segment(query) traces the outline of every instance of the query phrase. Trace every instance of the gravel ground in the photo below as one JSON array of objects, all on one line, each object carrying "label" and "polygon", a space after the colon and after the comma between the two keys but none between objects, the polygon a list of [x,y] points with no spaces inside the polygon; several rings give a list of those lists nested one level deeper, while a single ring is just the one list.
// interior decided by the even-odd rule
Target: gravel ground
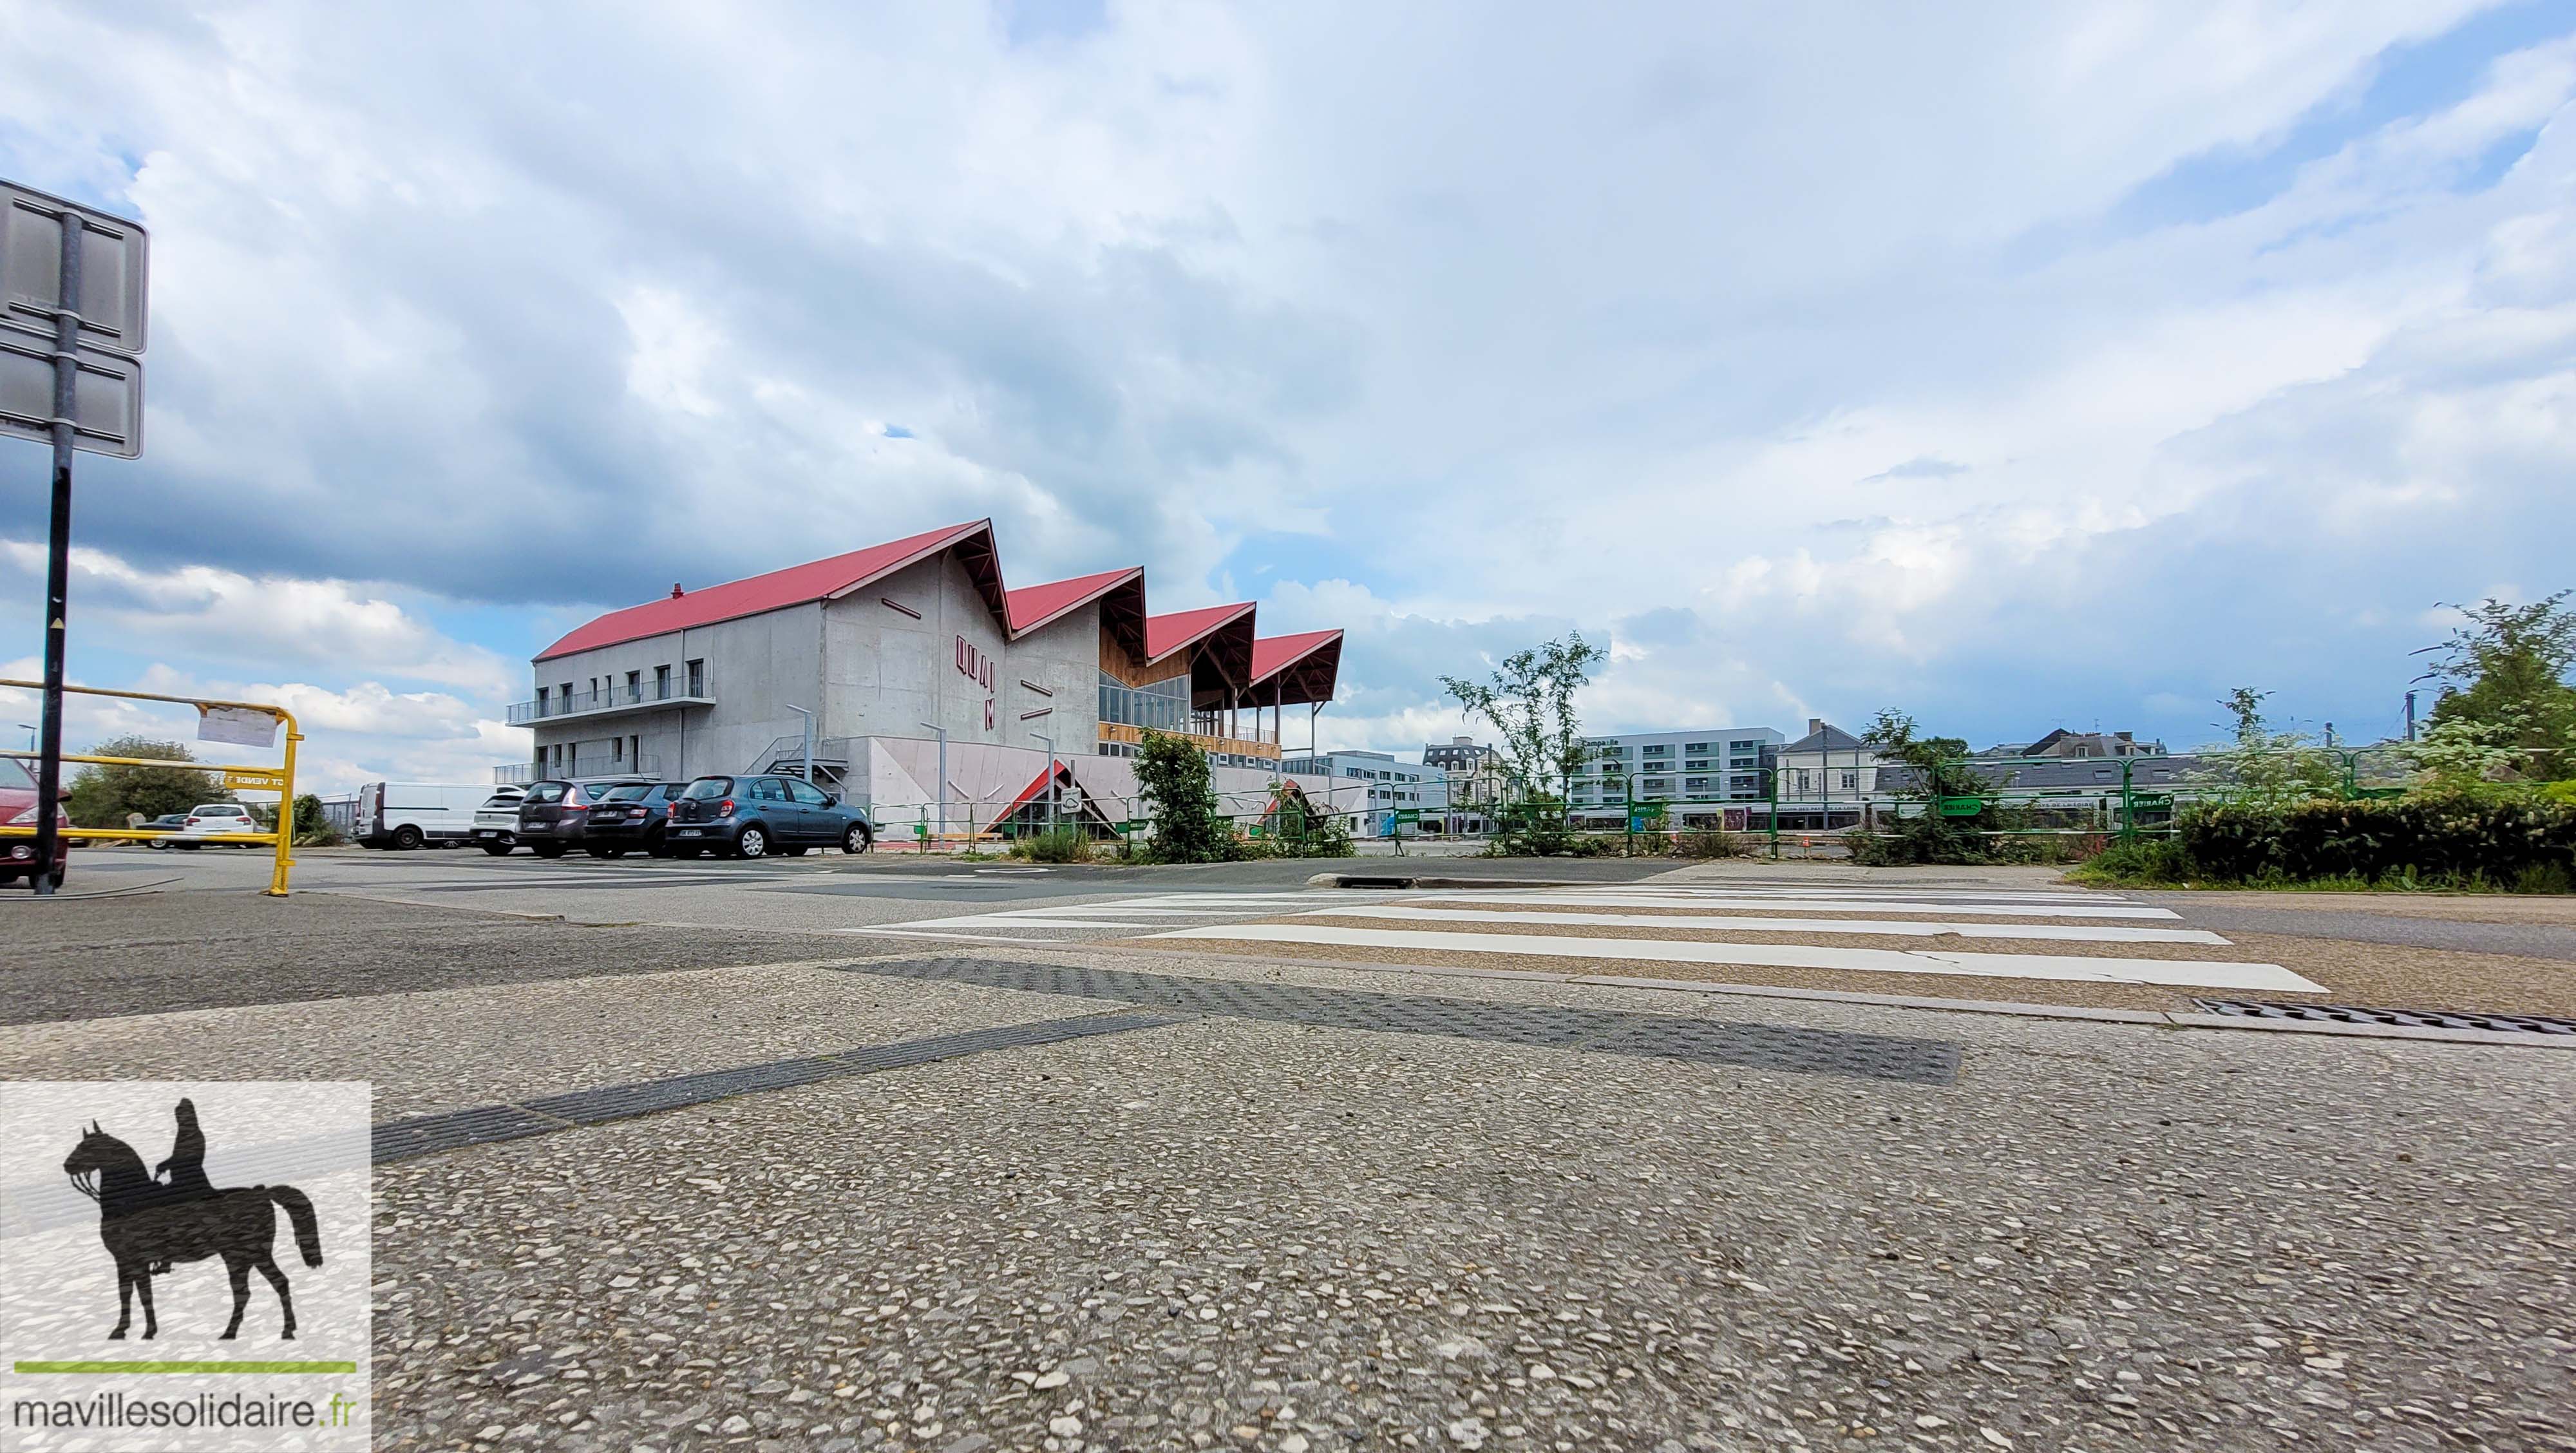
[{"label": "gravel ground", "polygon": [[501,1102],[1044,1018],[1046,1005],[965,985],[916,985],[791,963],[528,983],[0,1028],[0,1073],[15,1079],[189,1079],[218,1066],[227,1079],[367,1079],[375,1084],[377,1120]]},{"label": "gravel ground", "polygon": [[[1288,960],[1373,966],[1423,965],[1566,976],[1586,973],[1871,994],[2174,1012],[2193,1009],[2188,991],[2161,986],[1932,974],[1911,974],[1659,961],[1596,962],[1558,957],[1482,953],[1444,953],[1412,948],[1196,939],[1187,941],[1190,950],[1237,957],[1253,964]],[[1179,942],[1134,941],[1134,947],[1168,950],[1180,947]],[[1883,948],[1916,946],[1879,940],[1858,945]],[[1987,945],[1962,943],[1956,947],[1983,950]],[[1807,943],[1813,940],[1781,937],[1784,942]]]},{"label": "gravel ground", "polygon": [[[1969,1058],[1954,1089],[1700,1067],[1432,1038],[1212,1020],[790,1091],[389,1167],[379,1175],[378,1435],[385,1447],[1162,1448],[1925,1448],[2576,1447],[2568,1434],[2576,1190],[2566,1108],[2576,1062],[2545,1052],[2217,1034],[1777,1002],[1762,1018],[1960,1038]],[[1485,981],[1443,988],[1517,1000],[1674,1008],[1686,996]],[[1030,994],[1031,1018],[1078,1002]]]},{"label": "gravel ground", "polygon": [[0,1025],[395,993],[491,983],[565,979],[847,954],[848,937],[733,930],[689,934],[643,927],[590,927],[439,907],[415,906],[301,893],[281,900],[233,891],[151,893],[104,899],[16,902],[0,921],[12,950],[0,973]]},{"label": "gravel ground", "polygon": [[2429,913],[2392,914],[2309,905],[2290,908],[2233,904],[2172,904],[2194,923],[2232,934],[2251,933],[2370,942],[2395,946],[2455,950],[2576,962],[2576,925],[2543,918],[2493,919]]}]

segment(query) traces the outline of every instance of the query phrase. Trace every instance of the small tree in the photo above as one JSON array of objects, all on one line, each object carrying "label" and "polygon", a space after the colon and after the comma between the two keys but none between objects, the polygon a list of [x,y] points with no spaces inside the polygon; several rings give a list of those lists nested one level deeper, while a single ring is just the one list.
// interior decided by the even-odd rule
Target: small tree
[{"label": "small tree", "polygon": [[1898,865],[1922,863],[1966,864],[1986,862],[1989,857],[1977,830],[1985,813],[1957,818],[1942,811],[1943,798],[1982,797],[1990,784],[1970,767],[1967,743],[1961,738],[1924,736],[1909,713],[1890,708],[1879,710],[1862,738],[1882,760],[1910,768],[1910,782],[1893,795],[1920,804],[1916,814],[1899,813],[1887,833],[1854,841],[1854,860],[1874,864]]},{"label": "small tree", "polygon": [[2565,605],[2572,592],[2561,591],[2531,605],[2511,606],[2491,598],[2474,607],[2456,607],[2469,619],[2445,643],[2425,650],[2438,653],[2433,674],[2447,688],[2431,713],[2434,730],[2455,723],[2474,723],[2490,729],[2480,740],[2487,745],[2514,749],[2517,759],[2508,765],[2514,775],[2546,781],[2576,776],[2576,688],[2566,681],[2572,664],[2576,666],[2576,610]]},{"label": "small tree", "polygon": [[1136,763],[1140,792],[1149,807],[1155,830],[1150,853],[1154,860],[1169,863],[1226,862],[1239,854],[1231,826],[1220,817],[1206,754],[1184,736],[1145,730]]},{"label": "small tree", "polygon": [[1442,684],[1466,712],[1483,717],[1498,732],[1507,772],[1516,782],[1518,802],[1503,804],[1498,815],[1506,824],[1505,843],[1543,851],[1558,850],[1566,837],[1564,787],[1589,757],[1573,700],[1593,669],[1609,658],[1607,650],[1585,641],[1580,632],[1508,655],[1486,684],[1444,675]]},{"label": "small tree", "polygon": [[[83,764],[73,779],[66,810],[76,825],[93,828],[125,826],[129,814],[149,818],[186,811],[201,804],[234,800],[211,772],[183,766],[110,766]],[[176,764],[195,761],[184,744],[126,735],[99,744],[88,755],[148,759]]]},{"label": "small tree", "polygon": [[2240,686],[2220,702],[2233,720],[2220,726],[2233,732],[2233,743],[2206,749],[2200,755],[2213,763],[2213,770],[2200,774],[2201,780],[2224,787],[2231,803],[2262,809],[2275,809],[2341,793],[2342,775],[2339,759],[2296,731],[2274,731],[2261,706],[2271,693]]}]

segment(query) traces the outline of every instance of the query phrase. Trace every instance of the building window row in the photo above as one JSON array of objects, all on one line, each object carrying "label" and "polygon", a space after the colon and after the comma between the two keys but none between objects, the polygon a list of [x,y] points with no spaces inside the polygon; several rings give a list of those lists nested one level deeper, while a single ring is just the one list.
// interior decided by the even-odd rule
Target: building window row
[{"label": "building window row", "polygon": [[1190,722],[1189,677],[1179,676],[1143,687],[1130,687],[1104,672],[1099,675],[1099,720],[1105,724],[1113,723],[1168,732],[1185,732]]}]

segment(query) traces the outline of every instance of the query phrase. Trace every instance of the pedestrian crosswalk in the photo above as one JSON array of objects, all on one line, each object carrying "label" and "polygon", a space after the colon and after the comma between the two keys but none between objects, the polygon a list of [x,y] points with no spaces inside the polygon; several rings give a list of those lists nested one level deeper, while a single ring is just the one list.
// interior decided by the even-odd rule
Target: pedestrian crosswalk
[{"label": "pedestrian crosswalk", "polygon": [[[1269,921],[1170,927],[1147,935],[1153,941],[1235,942],[1454,957],[1468,962],[1511,958],[1705,966],[2221,989],[2266,993],[2323,993],[2323,987],[2284,967],[2225,954],[2230,940],[2211,930],[2178,925],[2178,913],[2104,892],[1959,888],[1823,887],[1797,882],[1698,887],[1649,883],[1611,887],[1452,890],[1300,907]],[[1876,946],[1839,939],[1949,940],[1981,946]]]},{"label": "pedestrian crosswalk", "polygon": [[1917,975],[2223,990],[2242,993],[2323,993],[2325,988],[2281,965],[2243,959],[2218,932],[2183,924],[2174,910],[2103,892],[1748,881],[1714,887],[1649,882],[1622,885],[1383,891],[1188,892],[960,914],[849,931],[909,938],[1040,944],[1110,941],[1312,948],[1336,956],[1425,955],[1468,963],[1515,959],[1589,961],[1650,977],[1654,964],[1871,975]]},{"label": "pedestrian crosswalk", "polygon": [[1384,893],[1294,890],[1274,892],[1193,892],[1157,894],[1107,901],[961,914],[844,930],[853,934],[1041,943],[1078,942],[1108,937],[1131,937],[1181,926],[1277,917],[1327,903],[1384,901]]}]

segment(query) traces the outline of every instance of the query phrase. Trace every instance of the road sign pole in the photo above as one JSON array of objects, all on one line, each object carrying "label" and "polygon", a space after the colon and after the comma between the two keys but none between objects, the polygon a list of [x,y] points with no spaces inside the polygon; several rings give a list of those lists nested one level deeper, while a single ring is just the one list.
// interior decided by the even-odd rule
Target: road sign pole
[{"label": "road sign pole", "polygon": [[31,885],[36,896],[51,896],[55,889],[52,869],[59,840],[56,817],[61,778],[63,694],[67,619],[68,562],[75,430],[83,226],[77,214],[66,212],[61,219],[60,281],[54,317],[54,408],[51,423],[52,471],[46,591],[35,854]]}]

